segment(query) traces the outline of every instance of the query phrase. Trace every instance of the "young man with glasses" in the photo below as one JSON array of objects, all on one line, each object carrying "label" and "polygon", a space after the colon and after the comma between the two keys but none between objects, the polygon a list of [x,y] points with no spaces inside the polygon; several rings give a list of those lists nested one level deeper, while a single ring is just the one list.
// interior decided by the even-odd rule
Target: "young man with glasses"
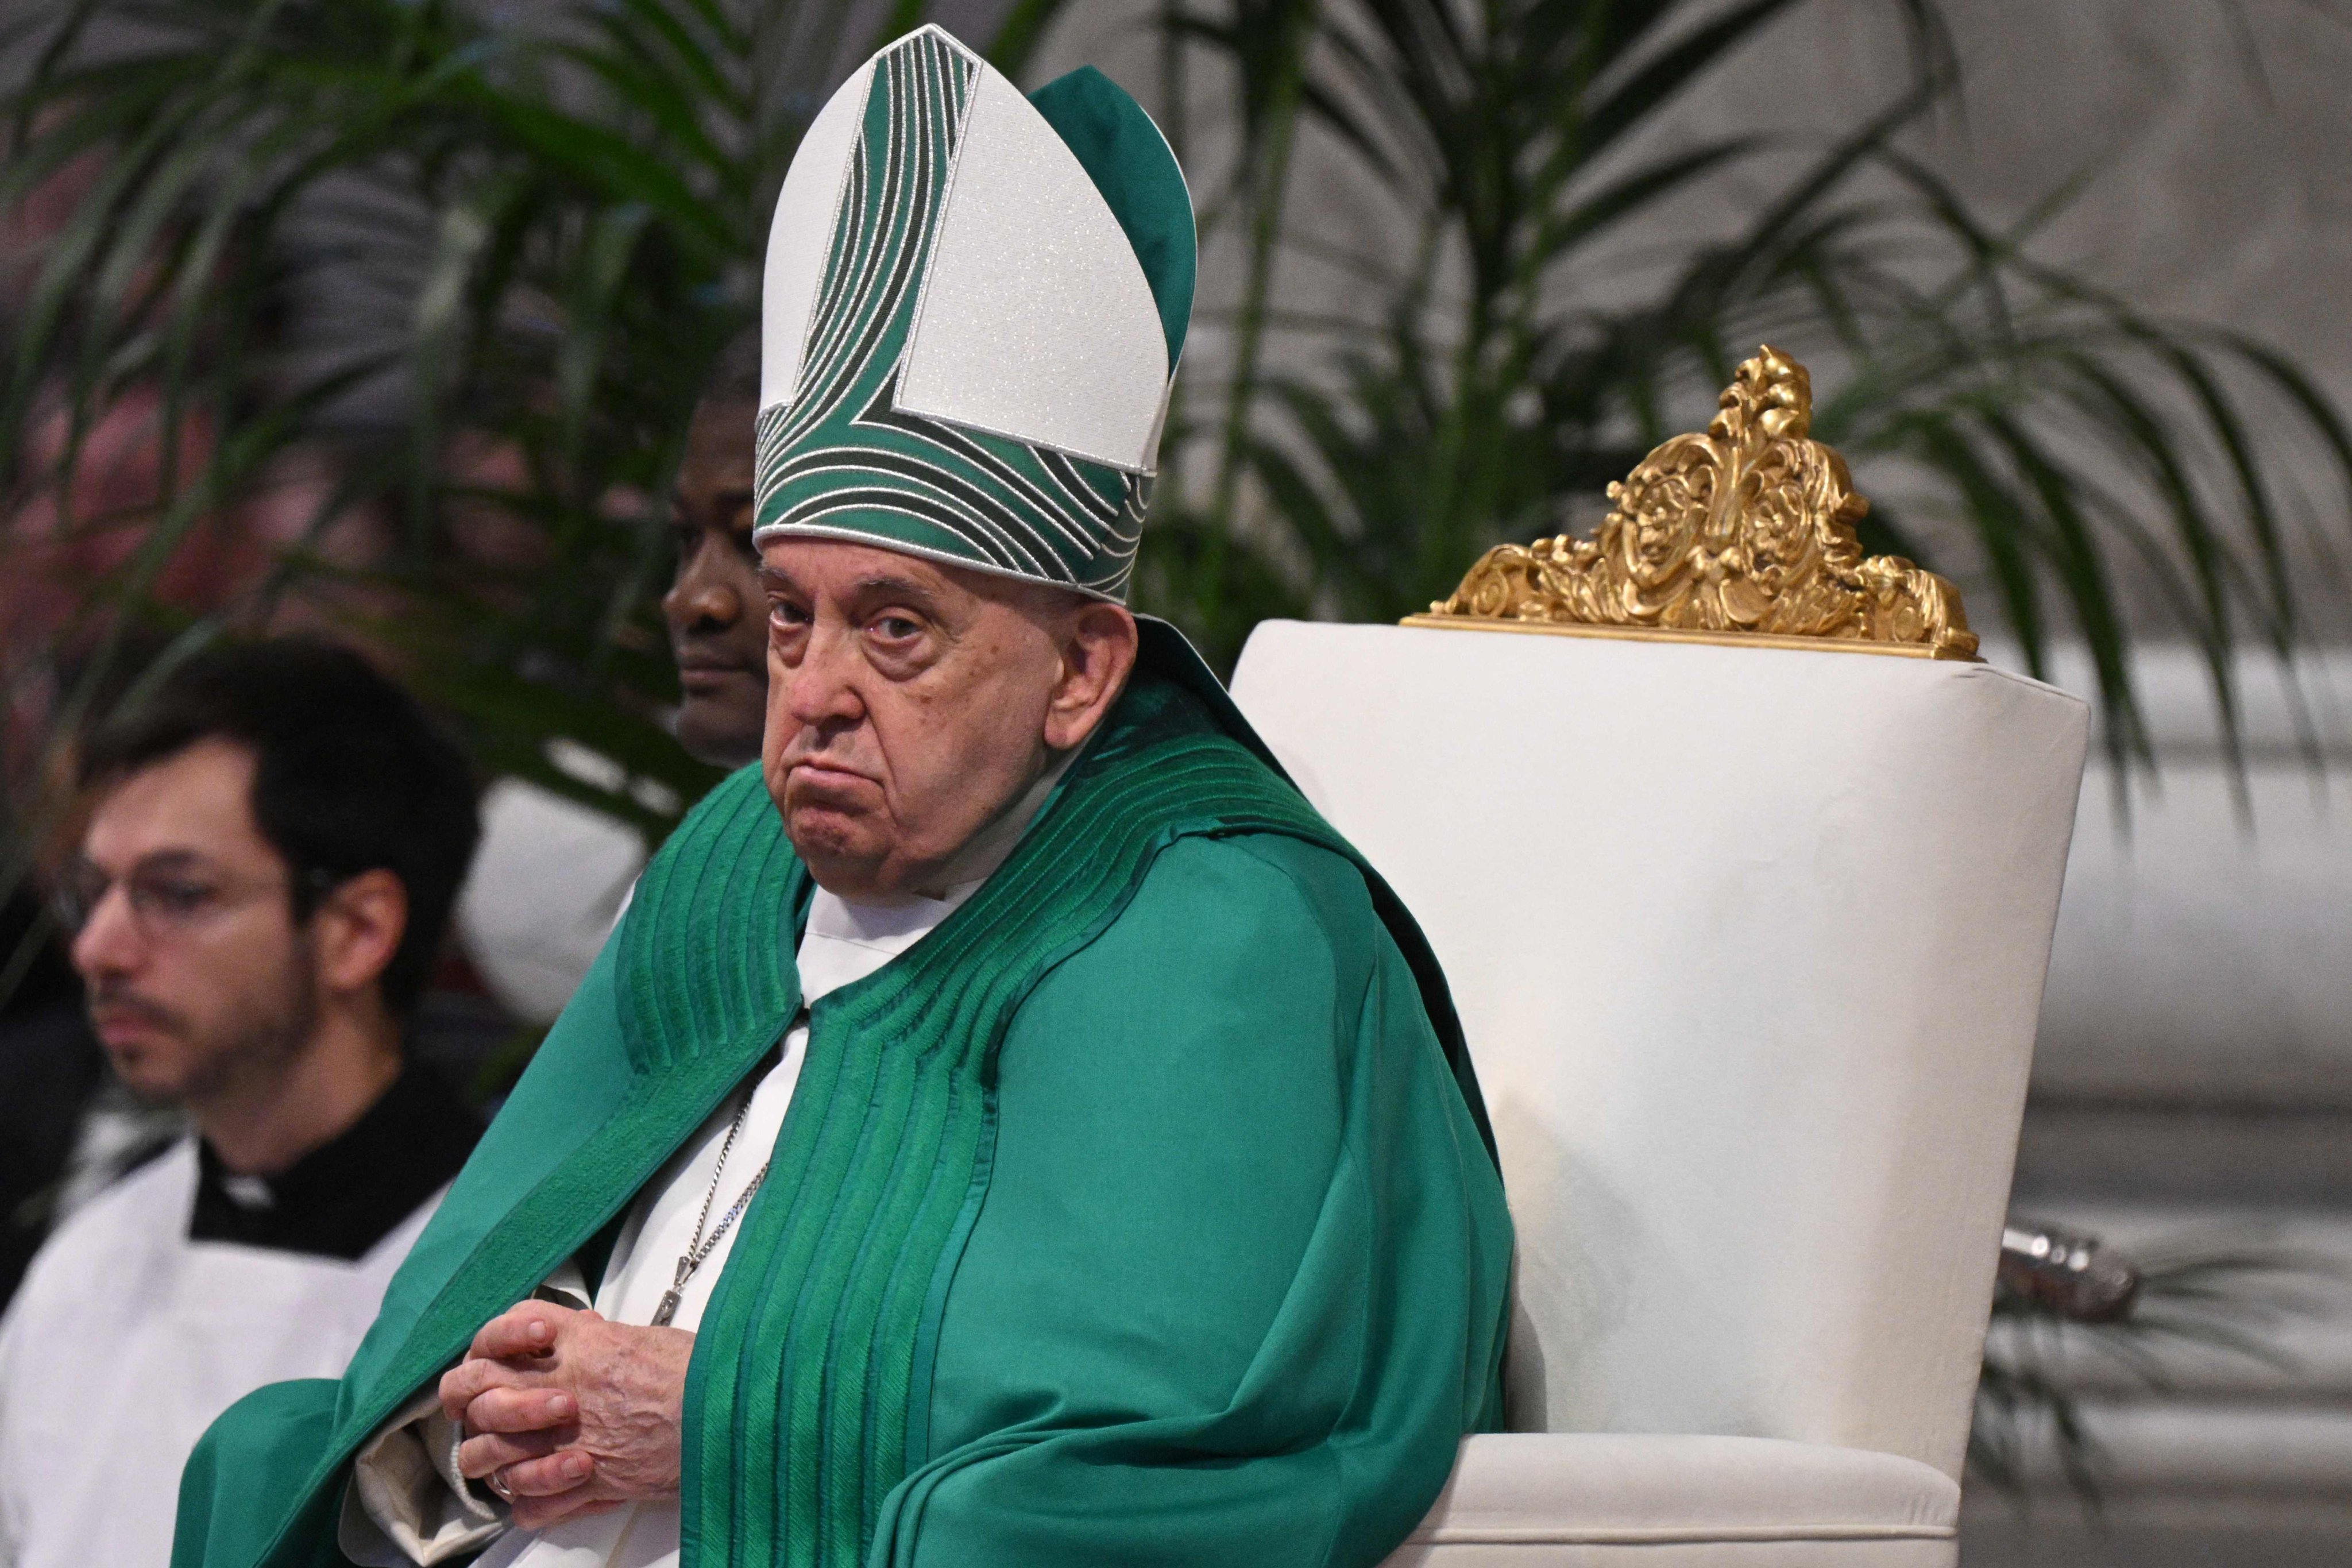
[{"label": "young man with glasses", "polygon": [[117,1076],[137,1095],[183,1110],[193,1133],[74,1215],[43,1247],[0,1329],[0,1561],[16,1568],[86,1563],[160,1564],[169,1556],[180,1470],[197,1436],[230,1403],[275,1379],[339,1376],[436,1199],[477,1142],[478,1124],[445,1086],[403,1057],[404,1021],[428,978],[478,830],[467,762],[408,697],[347,648],[287,638],[224,648],[194,659],[132,714],[92,736],[82,759],[93,812],[58,902],[95,1027]]}]

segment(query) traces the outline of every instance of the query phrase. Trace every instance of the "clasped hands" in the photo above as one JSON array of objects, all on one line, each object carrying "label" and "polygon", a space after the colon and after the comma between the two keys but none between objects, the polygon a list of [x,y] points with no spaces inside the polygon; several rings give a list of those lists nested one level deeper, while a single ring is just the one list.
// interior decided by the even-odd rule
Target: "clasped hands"
[{"label": "clasped hands", "polygon": [[684,1385],[695,1336],[683,1330],[615,1324],[595,1313],[530,1300],[493,1319],[476,1335],[466,1358],[441,1378],[438,1393],[444,1413],[466,1433],[458,1453],[461,1472],[509,1498],[516,1526],[533,1531],[569,1516],[605,1511],[629,1501],[673,1499],[678,1495]]}]

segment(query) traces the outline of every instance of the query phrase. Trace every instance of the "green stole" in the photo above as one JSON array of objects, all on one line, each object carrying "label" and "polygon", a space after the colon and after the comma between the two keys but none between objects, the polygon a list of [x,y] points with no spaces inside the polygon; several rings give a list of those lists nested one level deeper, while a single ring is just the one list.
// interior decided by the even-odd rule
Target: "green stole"
[{"label": "green stole", "polygon": [[[954,1268],[989,1185],[995,1054],[1014,1012],[1040,977],[1118,918],[1161,848],[1185,836],[1277,833],[1322,845],[1357,863],[1411,968],[1482,1135],[1486,1121],[1435,959],[1392,892],[1274,768],[1217,693],[1141,673],[1006,862],[968,901],[900,958],[812,1007],[807,1053],[771,1165],[699,1325],[686,1388],[681,1563],[861,1563],[885,1495],[928,1456],[929,1368]],[[517,1202],[492,1215],[463,1178],[412,1265],[428,1275],[444,1257],[463,1261],[440,1279],[397,1280],[338,1398],[331,1437],[267,1558],[331,1532],[334,1480],[364,1436],[460,1354],[475,1331],[600,1235],[782,1037],[801,1005],[792,943],[813,890],[753,766],[730,776],[698,806],[647,866],[616,942],[626,1080],[605,1092],[610,1112],[551,1160]],[[503,1157],[495,1126],[484,1151],[493,1166]]]}]

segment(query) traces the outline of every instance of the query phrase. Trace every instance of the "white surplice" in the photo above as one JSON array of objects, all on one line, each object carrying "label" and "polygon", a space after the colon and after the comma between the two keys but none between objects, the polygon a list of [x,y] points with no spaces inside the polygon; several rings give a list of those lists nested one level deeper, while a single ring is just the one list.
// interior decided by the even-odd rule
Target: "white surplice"
[{"label": "white surplice", "polygon": [[198,1183],[198,1153],[191,1137],[79,1208],[40,1252],[0,1328],[0,1562],[15,1568],[161,1568],[170,1559],[181,1469],[196,1439],[229,1405],[265,1384],[294,1378],[338,1377],[375,1316],[386,1286],[435,1206],[423,1205],[355,1260],[189,1237],[189,1218]]}]

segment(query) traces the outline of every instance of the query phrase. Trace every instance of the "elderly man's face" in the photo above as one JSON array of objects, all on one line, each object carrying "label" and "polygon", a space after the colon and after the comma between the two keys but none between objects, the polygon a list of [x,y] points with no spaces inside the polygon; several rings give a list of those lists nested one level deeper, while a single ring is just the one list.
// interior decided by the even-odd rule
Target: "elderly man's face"
[{"label": "elderly man's face", "polygon": [[1124,608],[843,541],[777,540],[761,551],[769,615],[769,697],[762,768],[792,842],[820,884],[843,898],[875,900],[945,891],[938,879],[959,850],[1024,793],[1059,754],[1085,742],[1118,695],[1135,662],[1136,623]]}]

